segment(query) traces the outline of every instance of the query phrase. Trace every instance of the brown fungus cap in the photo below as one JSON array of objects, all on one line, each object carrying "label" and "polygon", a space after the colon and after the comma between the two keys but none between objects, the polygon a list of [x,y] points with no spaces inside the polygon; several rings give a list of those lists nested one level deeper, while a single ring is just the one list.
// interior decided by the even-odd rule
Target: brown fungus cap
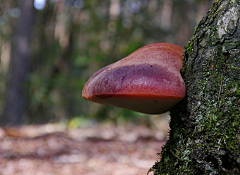
[{"label": "brown fungus cap", "polygon": [[184,98],[185,94],[185,85],[180,73],[183,65],[182,56],[183,58],[183,48],[176,45],[164,43],[155,43],[143,47],[137,50],[128,56],[97,71],[88,81],[84,87],[82,93],[83,98],[95,102],[99,103],[123,108],[139,112],[150,114],[160,114],[166,112]]}]

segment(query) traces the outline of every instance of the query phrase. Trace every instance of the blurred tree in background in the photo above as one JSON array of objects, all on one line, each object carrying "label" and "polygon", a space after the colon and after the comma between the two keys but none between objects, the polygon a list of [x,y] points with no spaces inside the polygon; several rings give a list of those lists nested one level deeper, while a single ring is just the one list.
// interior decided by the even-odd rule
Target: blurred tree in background
[{"label": "blurred tree in background", "polygon": [[[85,101],[81,96],[81,91],[88,78],[97,70],[106,65],[114,62],[126,56],[143,45],[159,42],[165,42],[185,46],[194,32],[194,28],[209,8],[213,1],[205,0],[103,0],[99,1],[91,0],[36,0],[28,1],[2,0],[0,3],[0,44],[1,70],[0,75],[1,79],[0,84],[0,108],[2,125],[15,125],[23,123],[43,123],[50,122],[67,121],[73,118],[86,118],[98,120],[109,119],[117,122],[122,119],[127,119],[136,120],[136,116],[145,116],[145,115],[116,108],[96,104]],[[19,49],[23,49],[26,48],[24,58],[18,53]],[[35,6],[29,6],[29,2],[33,3]],[[23,42],[21,36],[26,36]]]},{"label": "blurred tree in background", "polygon": [[20,1],[22,2],[19,10],[21,14],[18,19],[15,33],[12,44],[13,49],[12,53],[11,68],[9,71],[8,81],[5,99],[6,99],[4,106],[2,123],[5,125],[11,124],[14,125],[21,123],[21,117],[25,109],[26,105],[26,92],[23,87],[28,75],[29,71],[30,64],[29,57],[30,59],[31,45],[30,47],[31,41],[31,34],[33,23],[33,1],[29,0],[30,1]]}]

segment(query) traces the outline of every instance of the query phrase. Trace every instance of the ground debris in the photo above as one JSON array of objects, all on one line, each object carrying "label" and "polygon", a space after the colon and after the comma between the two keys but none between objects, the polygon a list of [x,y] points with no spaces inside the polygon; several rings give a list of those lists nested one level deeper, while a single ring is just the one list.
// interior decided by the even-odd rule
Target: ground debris
[{"label": "ground debris", "polygon": [[68,129],[62,126],[56,126],[48,124],[47,126],[24,126],[17,128],[0,128],[0,174],[3,175],[51,175],[78,175],[82,174],[87,175],[139,175],[146,174],[149,169],[159,157],[155,153],[159,153],[167,138],[168,126],[162,130],[158,129],[150,129],[144,126],[105,126],[99,125],[89,128]]}]

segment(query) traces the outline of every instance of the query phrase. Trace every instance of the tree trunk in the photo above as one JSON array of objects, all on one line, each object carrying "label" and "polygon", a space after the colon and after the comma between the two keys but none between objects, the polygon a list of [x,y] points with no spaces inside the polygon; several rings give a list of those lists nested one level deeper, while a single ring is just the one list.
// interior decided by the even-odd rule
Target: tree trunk
[{"label": "tree trunk", "polygon": [[29,60],[31,47],[30,42],[31,33],[33,20],[33,0],[21,0],[21,14],[18,20],[16,30],[15,38],[13,42],[12,65],[9,74],[10,74],[9,79],[8,86],[6,94],[6,99],[2,118],[1,125],[7,126],[12,125],[16,125],[20,124],[23,113],[24,113],[25,103],[24,83],[26,82],[27,74],[29,70]]},{"label": "tree trunk", "polygon": [[184,66],[182,73],[186,86],[187,94],[184,100],[171,111],[171,120],[170,125],[171,129],[169,139],[163,149],[160,162],[157,162],[151,169],[155,175],[166,174],[174,175],[181,174],[210,174],[215,175],[236,174],[240,174],[240,18],[240,0],[219,0],[213,4],[210,10],[198,25],[192,38],[185,49]]}]

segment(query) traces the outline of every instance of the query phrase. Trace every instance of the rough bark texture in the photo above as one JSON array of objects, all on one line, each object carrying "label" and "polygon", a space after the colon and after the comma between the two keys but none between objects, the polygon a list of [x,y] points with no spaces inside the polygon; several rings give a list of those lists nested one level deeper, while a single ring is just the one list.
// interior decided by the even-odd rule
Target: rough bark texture
[{"label": "rough bark texture", "polygon": [[3,111],[3,115],[1,119],[0,125],[7,126],[20,124],[22,116],[24,112],[26,100],[25,99],[24,85],[26,82],[27,75],[29,71],[29,62],[31,43],[30,44],[31,32],[32,28],[31,27],[33,23],[33,0],[21,0],[21,14],[19,18],[17,23],[16,32],[13,45],[12,62],[9,79],[7,92],[6,93],[6,100],[5,105]]},{"label": "rough bark texture", "polygon": [[170,137],[161,154],[161,161],[156,163],[151,169],[155,175],[166,174],[174,175],[181,174],[210,174],[214,175],[235,174],[240,174],[240,18],[240,0],[220,0],[215,2],[209,11],[199,24],[195,31],[194,35],[185,49],[184,66],[182,73],[187,89],[187,96],[182,102],[171,111],[170,133]]}]

